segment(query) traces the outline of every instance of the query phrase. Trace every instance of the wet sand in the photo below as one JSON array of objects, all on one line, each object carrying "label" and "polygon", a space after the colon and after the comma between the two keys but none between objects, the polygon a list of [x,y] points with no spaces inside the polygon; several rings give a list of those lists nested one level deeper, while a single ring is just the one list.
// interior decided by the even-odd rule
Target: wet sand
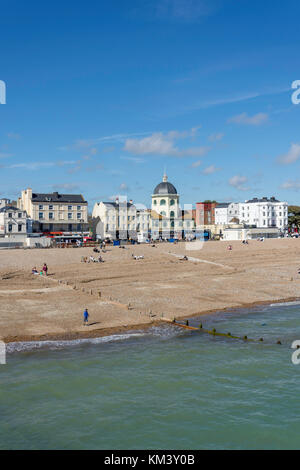
[{"label": "wet sand", "polygon": [[[105,263],[81,263],[81,257],[93,254],[91,248],[15,250],[0,250],[0,296],[1,304],[0,327],[0,338],[6,342],[38,340],[71,339],[102,336],[126,331],[135,328],[145,328],[166,319],[190,317],[231,308],[243,308],[263,303],[295,300],[300,297],[300,276],[297,271],[300,266],[300,239],[280,239],[261,242],[252,241],[247,245],[232,241],[233,251],[227,251],[228,242],[206,242],[201,250],[189,250],[197,245],[181,243],[175,245],[167,243],[158,244],[156,248],[149,245],[126,246],[126,250],[118,247],[108,247],[106,253],[101,253]],[[45,261],[49,267],[49,277],[31,274],[31,267],[36,266],[39,270]],[[90,313],[89,326],[83,326],[83,310],[87,307]],[[144,255],[144,259],[134,260],[132,255]],[[184,255],[188,257],[188,261],[181,260]]]}]

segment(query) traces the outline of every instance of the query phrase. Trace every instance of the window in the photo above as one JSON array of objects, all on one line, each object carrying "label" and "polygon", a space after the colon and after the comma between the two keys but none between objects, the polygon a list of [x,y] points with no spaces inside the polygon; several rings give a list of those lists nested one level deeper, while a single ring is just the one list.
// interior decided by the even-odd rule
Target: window
[{"label": "window", "polygon": [[49,219],[52,220],[53,220],[54,216],[53,218],[53,212],[49,212]]},{"label": "window", "polygon": [[154,201],[154,205],[157,205],[157,201],[155,199]]},{"label": "window", "polygon": [[72,210],[72,206],[68,206],[68,211],[71,211]]},{"label": "window", "polygon": [[49,205],[49,210],[53,210],[53,205]]},{"label": "window", "polygon": [[69,212],[68,215],[68,220],[72,219],[72,213]]},{"label": "window", "polygon": [[18,224],[18,232],[22,232],[22,224]]},{"label": "window", "polygon": [[39,220],[42,220],[44,217],[43,213],[41,211],[39,214]]},{"label": "window", "polygon": [[77,219],[81,219],[81,213],[77,213]]},{"label": "window", "polygon": [[77,206],[77,211],[81,211],[81,206]]},{"label": "window", "polygon": [[166,205],[166,200],[162,199],[160,202],[160,205]]},{"label": "window", "polygon": [[9,213],[8,216],[10,218],[12,218],[12,213]]},{"label": "window", "polygon": [[12,224],[9,224],[8,227],[8,231],[11,232],[12,232]]},{"label": "window", "polygon": [[22,213],[18,213],[18,218],[22,218]]},{"label": "window", "polygon": [[171,211],[170,213],[170,217],[175,217],[175,215],[174,211]]},{"label": "window", "polygon": [[173,198],[170,202],[170,205],[175,205],[175,201]]},{"label": "window", "polygon": [[77,224],[77,230],[80,231],[81,229],[81,224]]},{"label": "window", "polygon": [[39,210],[43,210],[43,205],[39,205]]},{"label": "window", "polygon": [[162,216],[166,216],[166,212],[165,211],[161,211],[160,213]]}]

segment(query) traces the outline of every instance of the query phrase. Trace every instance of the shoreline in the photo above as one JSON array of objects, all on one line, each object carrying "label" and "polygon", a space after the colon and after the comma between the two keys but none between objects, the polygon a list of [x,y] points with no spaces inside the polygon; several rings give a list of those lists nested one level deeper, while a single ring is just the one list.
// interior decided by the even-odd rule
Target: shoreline
[{"label": "shoreline", "polygon": [[[133,330],[146,330],[154,326],[160,326],[166,322],[170,322],[171,318],[163,317],[145,323],[140,323],[123,326],[106,327],[83,332],[81,331],[72,331],[58,334],[56,333],[50,333],[39,335],[23,335],[2,337],[2,341],[6,344],[15,343],[53,341],[68,341],[103,337],[121,334]],[[222,313],[234,310],[241,310],[254,308],[263,305],[270,305],[280,303],[300,302],[300,297],[290,297],[288,298],[264,301],[257,301],[252,303],[238,304],[239,305],[223,308],[213,309],[188,315],[175,316],[176,320],[190,319],[202,316],[213,314]]]}]

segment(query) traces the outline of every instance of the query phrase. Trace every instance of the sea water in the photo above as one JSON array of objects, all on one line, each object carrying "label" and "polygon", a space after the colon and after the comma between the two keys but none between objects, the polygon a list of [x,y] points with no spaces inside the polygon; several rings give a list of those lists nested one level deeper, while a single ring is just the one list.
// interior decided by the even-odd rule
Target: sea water
[{"label": "sea water", "polygon": [[191,332],[168,324],[145,331],[132,331],[127,334],[79,341],[22,343],[10,344],[7,349],[7,365],[0,365],[0,449],[267,449],[300,449],[299,395],[300,391],[300,366],[291,363],[291,343],[300,338],[300,303],[265,306],[249,310],[230,311],[190,320],[190,325],[198,326],[201,320],[204,328],[214,328],[218,331],[251,338],[265,338],[261,344]]}]

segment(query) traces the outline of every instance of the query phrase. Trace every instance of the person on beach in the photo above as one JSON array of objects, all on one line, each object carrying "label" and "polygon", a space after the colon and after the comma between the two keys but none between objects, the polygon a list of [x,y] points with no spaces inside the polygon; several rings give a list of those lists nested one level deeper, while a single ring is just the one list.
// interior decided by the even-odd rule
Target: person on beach
[{"label": "person on beach", "polygon": [[84,311],[83,317],[84,315],[84,325],[86,326],[88,325],[88,321],[89,315],[87,307]]},{"label": "person on beach", "polygon": [[46,263],[44,263],[42,270],[44,275],[47,276],[48,268]]}]

